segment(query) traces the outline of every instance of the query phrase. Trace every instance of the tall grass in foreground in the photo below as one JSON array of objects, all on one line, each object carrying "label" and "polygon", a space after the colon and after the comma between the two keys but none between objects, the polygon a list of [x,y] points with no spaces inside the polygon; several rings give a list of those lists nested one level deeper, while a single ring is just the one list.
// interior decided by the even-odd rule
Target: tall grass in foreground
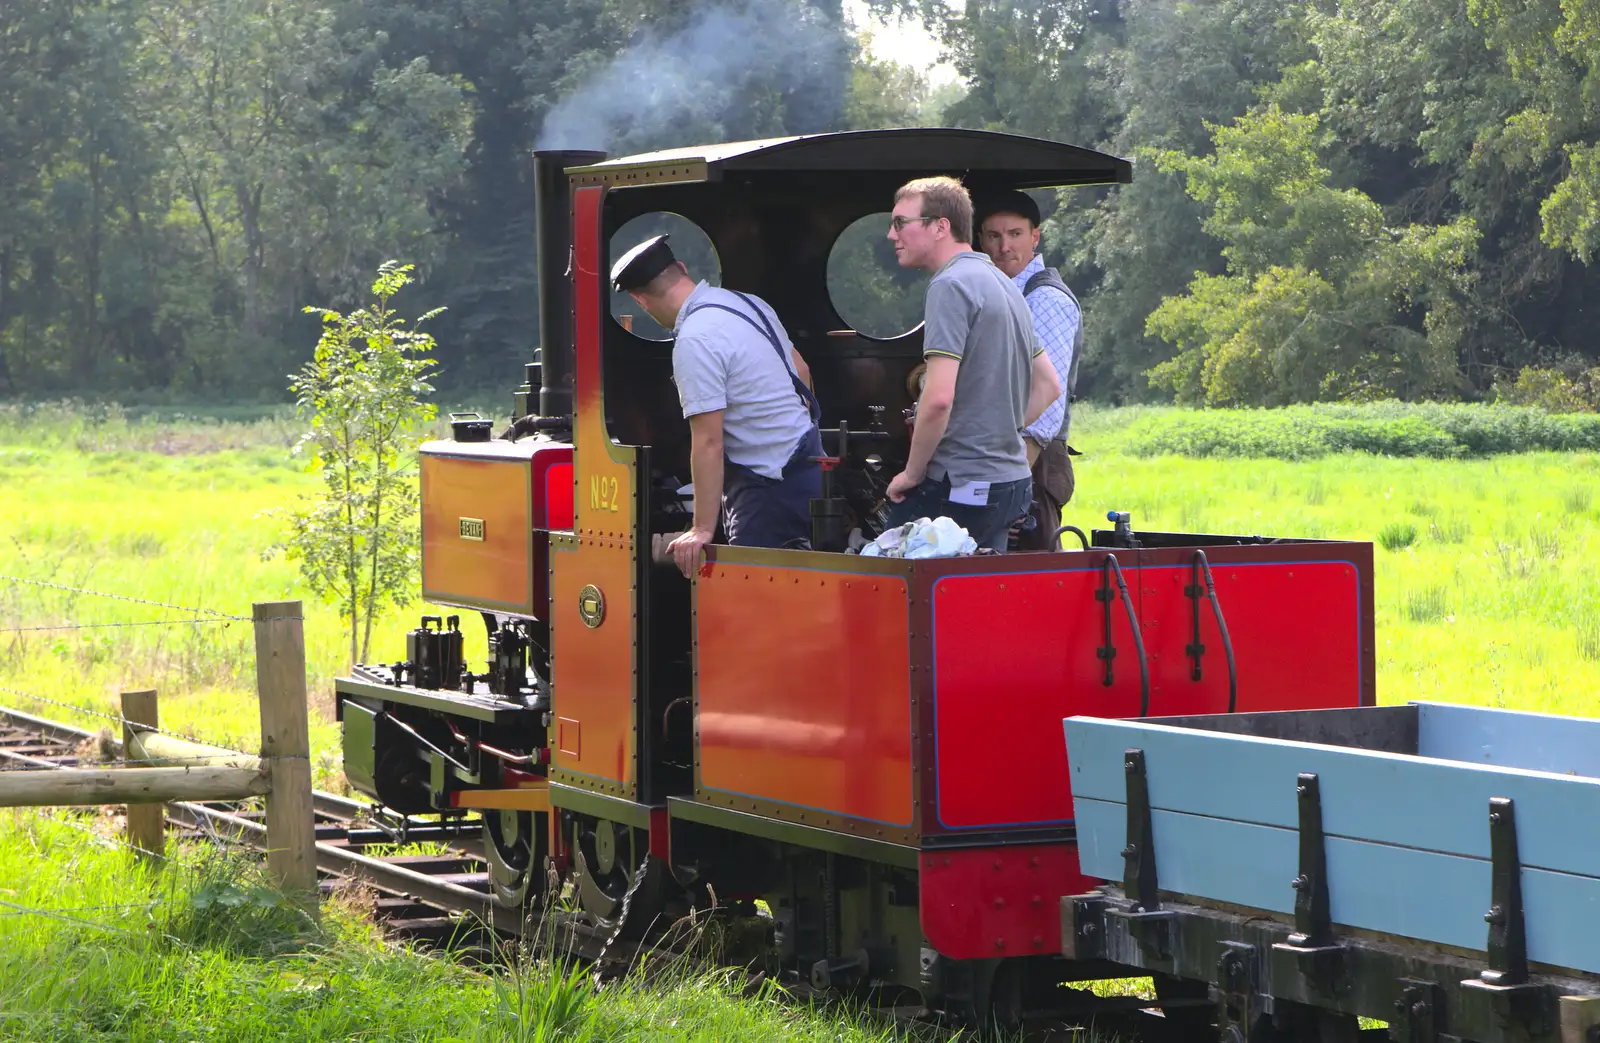
[{"label": "tall grass in foreground", "polygon": [[118,850],[86,843],[83,833],[39,812],[0,812],[0,1033],[0,1039],[40,1042],[203,1040],[219,1043],[287,1039],[315,1043],[332,1040],[536,1041],[627,1043],[643,1040],[880,1043],[909,1037],[840,1011],[818,1012],[783,1001],[771,986],[746,998],[732,976],[682,970],[646,982],[635,977],[598,988],[587,974],[528,958],[511,975],[497,975],[383,943],[352,901],[331,901],[318,927],[275,898],[246,863],[199,849],[153,871]]}]

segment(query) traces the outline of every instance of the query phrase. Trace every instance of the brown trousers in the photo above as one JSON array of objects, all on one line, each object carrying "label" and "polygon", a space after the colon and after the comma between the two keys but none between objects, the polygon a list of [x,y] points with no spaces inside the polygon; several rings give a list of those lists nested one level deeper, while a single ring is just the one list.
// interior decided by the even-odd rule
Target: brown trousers
[{"label": "brown trousers", "polygon": [[1062,508],[1071,500],[1075,487],[1075,477],[1065,441],[1054,439],[1040,453],[1032,466],[1033,488],[1033,501],[1030,512],[1036,521],[1033,531],[1018,534],[1018,550],[1059,549],[1059,539],[1051,546],[1051,534],[1062,525]]}]

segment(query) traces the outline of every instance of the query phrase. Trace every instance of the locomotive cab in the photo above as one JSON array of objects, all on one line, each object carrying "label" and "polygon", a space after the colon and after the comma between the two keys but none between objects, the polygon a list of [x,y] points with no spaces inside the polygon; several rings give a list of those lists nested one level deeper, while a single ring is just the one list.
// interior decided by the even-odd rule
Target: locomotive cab
[{"label": "locomotive cab", "polygon": [[[415,633],[404,663],[359,666],[336,682],[348,776],[356,787],[397,812],[479,816],[498,902],[517,907],[538,899],[547,866],[575,891],[584,921],[605,931],[648,933],[710,897],[768,921],[774,960],[820,987],[894,986],[977,1015],[1106,969],[1063,967],[1059,897],[1093,888],[1078,868],[1062,717],[1130,717],[1357,705],[1374,701],[1370,544],[1139,532],[1123,519],[1070,550],[929,560],[864,558],[847,547],[881,533],[884,488],[906,459],[909,414],[919,391],[924,274],[899,269],[885,236],[895,188],[916,177],[954,173],[973,190],[1115,185],[1131,179],[1127,161],[1067,144],[986,132],[921,129],[830,134],[690,148],[610,160],[591,152],[537,153],[542,345],[506,430],[491,438],[473,421],[422,449],[424,589],[429,602],[483,615],[492,659],[481,675],[460,660],[457,621]],[[688,432],[671,379],[670,336],[607,285],[613,259],[664,230],[693,277],[759,295],[773,306],[810,369],[823,412],[824,450],[836,459],[810,550],[713,547],[692,581],[653,551],[688,525]]]}]

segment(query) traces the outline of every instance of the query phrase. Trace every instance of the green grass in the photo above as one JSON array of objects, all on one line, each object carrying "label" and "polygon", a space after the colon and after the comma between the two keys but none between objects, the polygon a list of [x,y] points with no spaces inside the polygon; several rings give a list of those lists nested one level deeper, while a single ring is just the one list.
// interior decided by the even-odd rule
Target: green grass
[{"label": "green grass", "polygon": [[184,1041],[378,1041],[631,1043],[642,1040],[870,1043],[908,1038],[841,1011],[816,1012],[785,1001],[770,987],[743,998],[732,977],[672,967],[646,981],[638,974],[598,990],[584,973],[524,959],[511,974],[489,975],[449,959],[383,943],[355,899],[330,901],[318,926],[274,896],[249,864],[202,849],[181,853],[170,866],[151,870],[118,849],[86,843],[82,833],[42,813],[0,811],[0,982],[0,1040],[60,1043]]},{"label": "green grass", "polygon": [[[1600,454],[1589,450],[1495,453],[1561,431],[1528,414],[1467,408],[1416,414],[1454,440],[1450,452],[1424,452],[1433,437],[1412,424],[1369,444],[1397,455],[1337,450],[1299,434],[1323,422],[1320,413],[1235,414],[1085,407],[1075,411],[1077,491],[1064,519],[1085,528],[1104,527],[1106,510],[1130,510],[1139,528],[1371,540],[1376,546],[1378,694],[1383,703],[1428,699],[1590,715],[1600,675],[1600,517],[1591,491],[1600,474]],[[870,1027],[798,1013],[767,996],[739,1004],[727,982],[695,977],[662,991],[626,984],[597,993],[542,969],[496,981],[451,963],[382,947],[356,911],[334,904],[324,928],[312,932],[241,870],[202,860],[152,873],[46,817],[0,812],[0,901],[57,915],[0,907],[0,981],[22,983],[0,996],[0,1039],[553,1039],[580,1039],[880,1039]],[[209,419],[63,405],[0,408],[0,574],[248,616],[251,602],[306,598],[292,566],[259,554],[278,535],[264,513],[315,487],[289,454],[296,428],[281,411]],[[32,631],[16,628],[183,619],[187,613],[0,580],[0,686],[83,707],[76,713],[0,691],[0,702],[96,726],[122,689],[157,687],[165,725],[248,751],[257,744],[251,631],[243,622]],[[330,679],[345,666],[348,644],[332,609],[308,601],[306,629],[317,784],[341,788]],[[419,602],[385,620],[374,637],[373,658],[394,660],[423,605]],[[484,655],[482,628],[465,626],[469,660]],[[1391,407],[1364,407],[1380,426]],[[1183,442],[1170,431],[1210,431]]]},{"label": "green grass", "polygon": [[[1588,493],[1600,480],[1600,452],[1548,451],[1457,458],[1403,457],[1347,452],[1299,460],[1229,456],[1137,455],[1127,450],[1130,434],[1155,421],[1218,423],[1217,416],[1166,409],[1085,409],[1074,412],[1076,490],[1064,519],[1083,528],[1108,528],[1106,510],[1129,510],[1137,528],[1365,540],[1375,543],[1377,690],[1379,701],[1437,700],[1578,715],[1600,714],[1592,693],[1600,689],[1600,510]],[[1262,423],[1287,423],[1285,410]]]},{"label": "green grass", "polygon": [[[1084,528],[1102,525],[1106,509],[1131,510],[1139,527],[1370,540],[1376,544],[1378,687],[1380,700],[1444,699],[1572,713],[1593,712],[1586,694],[1600,682],[1600,579],[1587,564],[1600,558],[1600,514],[1591,491],[1600,476],[1600,453],[1582,451],[1448,457],[1331,453],[1298,459],[1235,456],[1259,430],[1294,431],[1309,417],[1413,413],[1451,420],[1459,437],[1485,447],[1507,431],[1542,431],[1543,414],[1481,407],[1377,407],[1193,413],[1174,409],[1082,407],[1075,412],[1078,487],[1065,519]],[[348,659],[348,642],[332,609],[308,599],[292,566],[259,554],[279,533],[264,513],[315,487],[290,452],[297,428],[283,411],[216,419],[59,404],[37,407],[0,406],[0,573],[246,616],[252,602],[304,598],[317,785],[342,789],[330,683]],[[259,739],[252,701],[253,653],[249,624],[231,622],[0,633],[0,686],[102,711],[114,708],[118,690],[151,687],[160,690],[164,724],[216,743],[251,750]],[[185,613],[0,581],[0,629],[181,619]],[[1189,425],[1232,434],[1226,454],[1208,442],[1201,457],[1151,453],[1150,431]],[[417,602],[381,621],[370,654],[379,661],[400,658],[404,633],[429,606]],[[104,720],[0,692],[0,701],[93,726]],[[485,653],[482,628],[464,619],[469,660]]]},{"label": "green grass", "polygon": [[[91,711],[113,711],[122,690],[153,688],[160,693],[161,725],[217,744],[252,751],[260,744],[257,711],[249,696],[254,686],[253,632],[248,621],[175,622],[169,625],[105,626],[207,617],[210,611],[249,618],[253,601],[303,600],[310,690],[312,750],[317,786],[343,792],[331,681],[349,662],[349,640],[333,608],[313,601],[302,588],[293,564],[261,555],[282,533],[266,513],[316,489],[316,480],[291,453],[297,429],[280,413],[245,421],[150,416],[134,421],[118,410],[57,404],[49,407],[0,406],[0,575],[206,610],[197,614],[0,579],[0,689],[0,703],[94,728],[112,724]],[[404,634],[429,607],[416,601],[382,621],[373,634],[371,659],[391,662],[404,656]],[[462,621],[470,657],[485,655],[484,629],[472,615]],[[86,629],[22,630],[63,625],[90,626]],[[55,702],[31,702],[17,691]],[[85,707],[76,713],[55,703]]]},{"label": "green grass", "polygon": [[1119,450],[1137,456],[1181,455],[1191,457],[1273,457],[1283,459],[1313,459],[1350,451],[1401,457],[1455,458],[1544,450],[1600,450],[1600,414],[1550,415],[1536,408],[1469,404],[1411,404],[1380,402],[1368,404],[1296,406],[1279,409],[1191,410],[1166,407],[1140,407],[1118,410],[1074,408],[1074,438],[1103,415],[1115,417]]}]

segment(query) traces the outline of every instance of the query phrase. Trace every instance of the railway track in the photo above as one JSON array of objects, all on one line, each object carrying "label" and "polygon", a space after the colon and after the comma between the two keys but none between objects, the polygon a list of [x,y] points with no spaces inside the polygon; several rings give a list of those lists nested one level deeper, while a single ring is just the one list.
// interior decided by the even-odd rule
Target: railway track
[{"label": "railway track", "polygon": [[[382,814],[366,804],[318,790],[314,795],[317,865],[323,894],[358,881],[375,891],[374,915],[390,936],[419,943],[491,953],[496,941],[516,938],[523,926],[517,913],[493,905],[478,823],[443,826]],[[70,768],[120,756],[121,741],[0,706],[0,770],[10,767],[41,769]],[[261,811],[236,803],[173,802],[166,805],[168,821],[179,827],[180,835],[264,848],[266,833]],[[396,854],[393,849],[423,843],[444,845],[445,850],[431,854]]]}]

